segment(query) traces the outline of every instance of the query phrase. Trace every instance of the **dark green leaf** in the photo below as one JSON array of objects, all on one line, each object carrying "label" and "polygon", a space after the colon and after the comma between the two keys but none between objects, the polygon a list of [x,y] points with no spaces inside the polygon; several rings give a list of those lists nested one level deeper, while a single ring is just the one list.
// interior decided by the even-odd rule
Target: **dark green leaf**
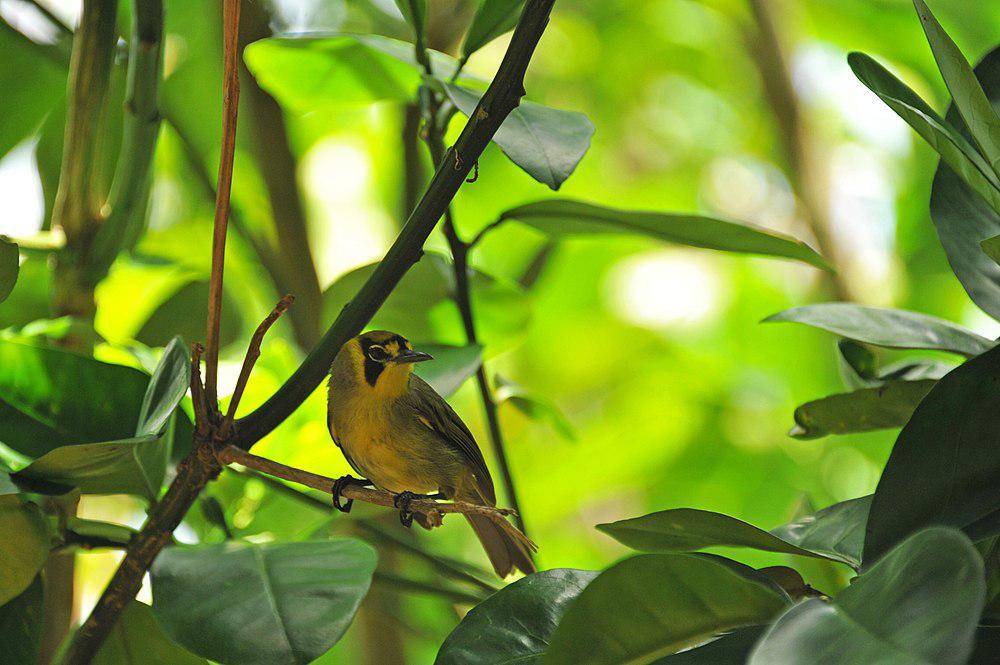
[{"label": "dark green leaf", "polygon": [[838,342],[839,357],[841,372],[846,384],[853,388],[857,388],[870,385],[877,382],[878,364],[875,355],[867,346],[848,339],[843,339]]},{"label": "dark green leaf", "polygon": [[524,205],[504,212],[500,221],[513,219],[533,227],[552,237],[635,234],[648,236],[672,243],[702,248],[796,259],[827,270],[832,269],[824,259],[804,243],[788,236],[751,225],[696,215],[620,210],[568,199],[552,199]]},{"label": "dark green leaf", "polygon": [[497,37],[513,29],[517,23],[522,8],[524,4],[524,0],[482,0],[479,8],[466,35],[462,48],[462,53],[466,56],[470,55]]},{"label": "dark green leaf", "polygon": [[764,631],[762,627],[749,627],[735,630],[698,647],[664,657],[655,661],[652,665],[744,665],[750,652]]},{"label": "dark green leaf", "polygon": [[55,47],[32,42],[4,21],[0,21],[0,50],[5,65],[0,69],[0,90],[4,91],[0,99],[0,117],[4,118],[0,126],[0,158],[39,128],[46,115],[65,93],[66,74],[62,67],[47,55],[46,51]]},{"label": "dark green leaf", "polygon": [[1000,433],[996,426],[996,414],[1000,412],[1000,349],[994,349],[965,363],[940,380],[921,403],[897,439],[876,490],[871,508],[864,550],[864,561],[874,560],[911,533],[928,525],[940,524],[964,528],[1000,511]]},{"label": "dark green leaf", "polygon": [[434,665],[464,665],[478,662],[499,665],[509,664],[528,665],[539,661],[549,644],[549,639],[567,608],[589,582],[597,576],[598,572],[568,569],[554,569],[533,574],[505,587],[472,609],[442,644]]},{"label": "dark green leaf", "polygon": [[696,555],[650,554],[627,559],[607,569],[589,584],[567,610],[552,636],[549,648],[542,661],[548,665],[612,664],[646,662],[702,643],[720,633],[741,627],[766,623],[786,606],[786,597],[773,587],[743,573],[719,559]]},{"label": "dark green leaf", "polygon": [[0,302],[3,302],[11,293],[17,280],[19,269],[19,249],[16,243],[11,242],[2,236],[0,236]]},{"label": "dark green leaf", "polygon": [[414,367],[414,371],[444,397],[450,397],[469,378],[477,372],[482,360],[482,346],[477,345],[456,346],[414,343],[414,348],[432,355],[434,360],[418,364]]},{"label": "dark green leaf", "polygon": [[41,575],[37,575],[32,583],[19,595],[5,604],[0,602],[0,640],[4,662],[15,664],[30,664],[38,662],[43,616],[43,584]]},{"label": "dark green leaf", "polygon": [[533,396],[522,387],[498,375],[494,378],[496,383],[495,398],[498,404],[508,403],[528,417],[537,421],[547,423],[564,439],[572,441],[576,440],[576,434],[572,426],[556,405],[548,401]]},{"label": "dark green leaf", "polygon": [[940,25],[923,0],[914,0],[914,4],[942,76],[956,106],[977,145],[995,173],[1000,174],[1000,121],[969,63],[954,42]]},{"label": "dark green leaf", "polygon": [[358,540],[344,538],[325,541],[257,544],[231,541],[224,544],[166,548],[152,567],[154,612],[170,638],[199,655],[224,664],[270,665],[310,663],[331,648],[347,629],[370,583],[375,564],[375,550]]},{"label": "dark green leaf", "polygon": [[153,612],[149,606],[133,600],[128,605],[93,660],[93,665],[208,665],[208,661],[187,651],[171,641],[157,622]]},{"label": "dark green leaf", "polygon": [[876,387],[859,389],[852,392],[832,395],[800,405],[794,412],[795,425],[790,432],[791,436],[802,439],[812,439],[834,434],[844,434],[899,427],[906,424],[914,410],[935,384],[935,379],[914,381],[890,381]]},{"label": "dark green leaf", "polygon": [[860,576],[831,603],[816,599],[805,601],[786,611],[767,632],[750,659],[750,665],[852,665],[858,663],[882,663],[886,665],[948,665],[964,663],[972,648],[973,636],[983,598],[982,564],[972,544],[959,532],[944,528],[932,528],[911,536]]},{"label": "dark green leaf", "polygon": [[848,303],[822,303],[792,308],[766,318],[763,322],[797,322],[838,334],[851,339],[883,347],[909,349],[925,349],[949,351],[970,357],[978,355],[994,347],[991,341],[949,321],[924,314],[909,311],[865,306]]},{"label": "dark green leaf", "polygon": [[427,17],[427,0],[395,0],[395,3],[399,9],[408,25],[411,26],[416,34],[421,40],[425,30]]},{"label": "dark green leaf", "polygon": [[69,545],[79,544],[89,548],[98,546],[105,547],[111,547],[115,546],[126,547],[136,532],[130,527],[119,524],[101,521],[85,519],[73,516],[67,516],[66,523],[64,541]]},{"label": "dark green leaf", "polygon": [[161,433],[173,413],[187,392],[190,381],[190,362],[186,348],[181,338],[176,337],[166,346],[161,360],[150,380],[143,399],[136,431],[137,437]]},{"label": "dark green leaf", "polygon": [[47,523],[37,504],[23,501],[18,495],[2,495],[0,499],[0,606],[22,594],[35,579],[48,556],[50,541]]},{"label": "dark green leaf", "polygon": [[748,547],[760,550],[837,560],[856,567],[857,561],[817,538],[813,543],[816,547],[805,547],[730,516],[714,512],[695,509],[682,508],[656,512],[640,517],[603,524],[597,524],[597,528],[629,547],[640,551],[659,552],[689,552],[717,546]]},{"label": "dark green leaf", "polygon": [[[554,109],[527,101],[522,101],[518,107],[512,111],[492,139],[511,160],[536,180],[555,190],[570,176],[588,149],[595,128],[587,116],[580,113]],[[443,84],[448,95],[462,113],[471,117],[479,103],[480,93],[457,85]]]},{"label": "dark green leaf", "polygon": [[865,531],[872,497],[871,495],[834,504],[811,515],[807,515],[770,531],[773,535],[788,543],[828,558],[845,562],[855,568],[860,568]]},{"label": "dark green leaf", "polygon": [[961,175],[962,179],[996,209],[1000,211],[1000,181],[991,166],[961,132],[943,119],[909,88],[867,55],[852,52],[848,57],[848,61],[856,76],[931,145],[949,167]]}]

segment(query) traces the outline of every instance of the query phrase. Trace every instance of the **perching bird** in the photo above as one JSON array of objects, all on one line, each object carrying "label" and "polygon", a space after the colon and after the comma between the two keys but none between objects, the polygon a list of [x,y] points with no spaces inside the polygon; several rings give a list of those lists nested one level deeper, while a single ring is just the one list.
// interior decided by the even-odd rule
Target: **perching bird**
[{"label": "perching bird", "polygon": [[[334,487],[334,505],[347,513],[351,503],[340,505],[339,493],[348,483],[371,484],[397,495],[402,521],[408,526],[413,516],[408,511],[408,502],[416,496],[438,494],[442,498],[494,506],[496,501],[492,478],[471,432],[447,402],[426,382],[412,373],[414,363],[433,359],[430,355],[414,350],[404,337],[387,331],[371,331],[350,340],[341,348],[332,364],[329,383],[328,422],[331,435],[360,479],[344,476]],[[513,526],[507,532],[486,516],[466,515],[498,575],[504,578],[515,568],[529,574],[535,570],[529,551],[534,545]],[[417,513],[418,522],[428,528],[421,515]]]}]

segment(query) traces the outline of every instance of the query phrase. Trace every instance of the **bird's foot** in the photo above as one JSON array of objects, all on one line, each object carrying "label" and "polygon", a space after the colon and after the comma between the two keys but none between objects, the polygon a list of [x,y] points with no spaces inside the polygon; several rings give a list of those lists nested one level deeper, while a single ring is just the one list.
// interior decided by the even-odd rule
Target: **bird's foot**
[{"label": "bird's foot", "polygon": [[436,499],[443,498],[440,493],[432,494],[417,494],[408,490],[396,494],[393,500],[393,504],[400,512],[400,521],[403,526],[408,528],[412,525],[413,519],[413,512],[409,509],[410,503],[414,500]]},{"label": "bird's foot", "polygon": [[353,499],[348,499],[345,504],[341,502],[342,497],[341,492],[347,487],[352,485],[364,487],[373,485],[370,480],[355,478],[349,474],[336,479],[331,490],[333,506],[338,510],[344,513],[349,513],[353,504]]}]

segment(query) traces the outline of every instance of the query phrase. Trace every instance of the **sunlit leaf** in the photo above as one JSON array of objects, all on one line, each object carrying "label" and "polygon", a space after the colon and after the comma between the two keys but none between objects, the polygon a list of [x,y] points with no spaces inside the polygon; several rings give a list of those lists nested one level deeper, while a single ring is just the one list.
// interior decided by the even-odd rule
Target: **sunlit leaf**
[{"label": "sunlit leaf", "polygon": [[171,641],[166,635],[158,623],[150,607],[133,599],[127,606],[93,660],[94,665],[208,665],[208,661],[193,654]]},{"label": "sunlit leaf", "polygon": [[482,361],[482,349],[481,345],[454,346],[435,344],[422,344],[413,342],[414,349],[428,353],[433,356],[434,360],[415,365],[414,372],[427,382],[443,397],[450,397],[469,378],[476,373]]},{"label": "sunlit leaf", "polygon": [[19,250],[17,244],[9,241],[0,235],[0,302],[3,302],[11,293],[17,280],[19,269]]},{"label": "sunlit leaf", "polygon": [[936,380],[919,380],[915,381],[890,381],[876,387],[859,389],[852,392],[832,395],[805,403],[795,409],[794,416],[796,424],[790,431],[791,436],[802,439],[818,438],[832,434],[844,434],[899,427],[906,424],[914,410],[935,384]]},{"label": "sunlit leaf", "polygon": [[528,204],[505,211],[499,221],[516,220],[535,228],[554,238],[603,235],[643,235],[678,244],[709,249],[796,259],[827,270],[831,269],[827,262],[803,242],[776,232],[751,225],[696,215],[623,210],[567,199],[552,199]]},{"label": "sunlit leaf", "polygon": [[320,541],[259,544],[231,541],[224,544],[165,548],[152,567],[153,609],[168,636],[198,655],[220,663],[246,665],[303,664],[311,662],[331,648],[345,632],[369,586],[375,565],[375,551],[356,539],[344,538]]},{"label": "sunlit leaf", "polygon": [[[536,180],[555,190],[571,175],[589,148],[594,126],[584,114],[551,108],[525,100],[505,119],[493,140],[511,160]],[[455,104],[465,115],[472,116],[480,100],[480,93],[457,85],[445,84],[445,90]]]},{"label": "sunlit leaf", "polygon": [[54,46],[35,43],[21,34],[5,21],[0,21],[0,51],[4,64],[0,71],[0,90],[4,91],[0,99],[0,117],[4,118],[0,126],[0,158],[38,128],[47,114],[65,94],[66,82],[66,71],[45,53]]},{"label": "sunlit leaf", "polygon": [[576,439],[576,433],[566,417],[555,404],[532,395],[521,386],[498,375],[494,378],[496,382],[495,399],[498,404],[509,404],[531,419],[549,424],[562,438],[572,441]]},{"label": "sunlit leaf", "polygon": [[913,535],[864,572],[831,603],[817,599],[807,600],[789,609],[775,622],[755,649],[749,665],[826,665],[863,663],[956,665],[965,662],[972,648],[973,636],[983,599],[982,563],[968,539],[959,532],[944,528],[932,528]]},{"label": "sunlit leaf", "polygon": [[36,575],[33,582],[15,598],[5,603],[0,602],[0,643],[5,660],[10,663],[38,663],[43,619],[43,584],[41,575]]},{"label": "sunlit leaf", "polygon": [[510,664],[527,665],[538,662],[548,646],[551,635],[571,602],[575,599],[587,584],[597,576],[598,572],[570,569],[554,569],[536,573],[505,587],[472,609],[446,639],[438,652],[434,665],[462,665],[478,662],[500,665]]},{"label": "sunlit leaf", "polygon": [[26,502],[16,495],[0,495],[0,606],[22,594],[32,583],[48,557],[50,540],[46,521],[40,509],[34,503]]},{"label": "sunlit leaf", "polygon": [[[995,416],[1000,410],[1000,349],[994,349],[965,363],[941,379],[917,408],[897,439],[876,490],[870,512],[863,557],[868,562],[880,556],[912,532],[929,525],[945,525],[968,528],[1000,510],[1000,433],[996,426]],[[978,539],[992,533],[976,533]]]},{"label": "sunlit leaf", "polygon": [[921,313],[892,309],[865,306],[848,303],[823,303],[792,308],[765,318],[764,322],[797,322],[838,334],[857,341],[884,347],[910,349],[925,349],[949,351],[970,357],[978,355],[993,347],[993,342],[971,331],[949,321]]},{"label": "sunlit leaf", "polygon": [[766,623],[787,605],[787,597],[770,585],[762,582],[753,570],[743,574],[739,565],[716,557],[674,554],[648,554],[627,559],[607,569],[591,582],[569,607],[552,636],[549,648],[542,660],[545,665],[649,662],[655,659],[704,642],[721,633],[741,627]]},{"label": "sunlit leaf", "polygon": [[461,50],[465,56],[470,55],[497,37],[511,30],[516,26],[522,8],[524,4],[524,0],[482,0],[467,33]]}]

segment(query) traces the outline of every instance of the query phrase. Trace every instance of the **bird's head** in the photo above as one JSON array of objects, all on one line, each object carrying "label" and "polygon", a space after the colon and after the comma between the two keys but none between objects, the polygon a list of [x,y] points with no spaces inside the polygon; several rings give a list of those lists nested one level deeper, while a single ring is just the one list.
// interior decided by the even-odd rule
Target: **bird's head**
[{"label": "bird's head", "polygon": [[409,341],[401,335],[387,331],[377,330],[367,332],[352,339],[348,344],[351,362],[357,380],[380,392],[398,394],[405,390],[414,363],[431,360],[431,355],[413,349]]}]

